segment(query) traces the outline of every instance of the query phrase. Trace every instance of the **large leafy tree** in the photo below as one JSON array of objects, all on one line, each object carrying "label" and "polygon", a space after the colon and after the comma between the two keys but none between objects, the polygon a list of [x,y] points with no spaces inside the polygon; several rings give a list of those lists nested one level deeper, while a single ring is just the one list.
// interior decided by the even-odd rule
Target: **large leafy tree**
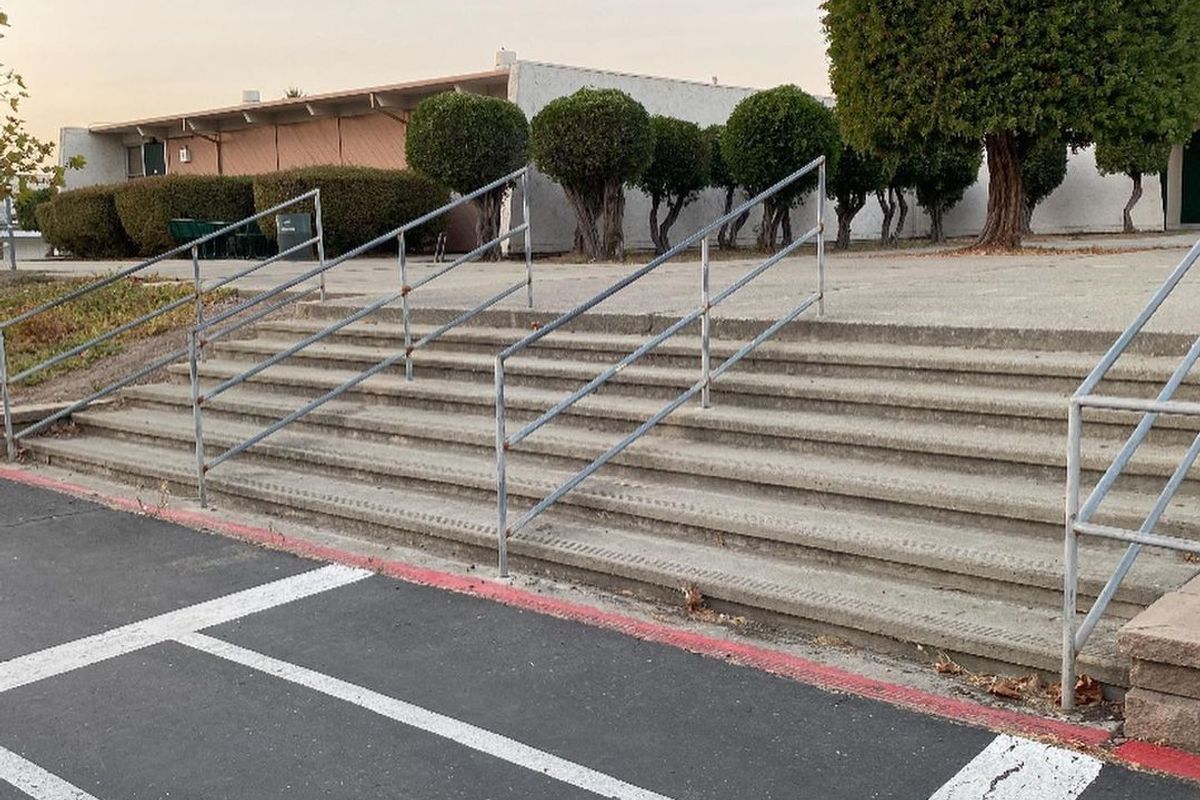
[{"label": "large leafy tree", "polygon": [[865,154],[845,146],[837,163],[837,168],[831,173],[827,182],[827,196],[834,201],[838,226],[835,249],[847,249],[850,244],[853,220],[866,204],[869,195],[885,185],[886,180],[879,160],[870,154]]},{"label": "large leafy tree", "polygon": [[576,244],[587,259],[624,260],[623,222],[625,201],[624,185],[638,180],[653,158],[654,142],[649,115],[641,104],[620,90],[584,88],[571,95],[552,100],[534,118],[531,124],[530,146],[533,159],[538,168],[561,184],[577,219]]},{"label": "large leafy tree", "polygon": [[1021,166],[1027,153],[1021,143],[1066,136],[1078,144],[1126,128],[1155,130],[1173,140],[1193,123],[1200,104],[1200,0],[1005,0],[826,0],[824,5],[833,87],[848,144],[882,155],[905,152],[932,135],[984,140],[989,168],[988,214],[977,244],[1008,249],[1020,244],[1025,206]]},{"label": "large leafy tree", "polygon": [[[70,157],[64,166],[46,164],[55,149],[53,144],[38,139],[26,130],[26,124],[20,115],[20,104],[30,96],[22,75],[10,66],[0,64],[0,105],[4,110],[3,124],[0,128],[0,200],[9,199],[29,190],[32,185],[41,185],[47,188],[62,186],[66,169],[76,169],[84,167],[84,159],[78,155]],[[9,14],[0,10],[0,39],[5,38],[4,30],[9,27]]]},{"label": "large leafy tree", "polygon": [[[409,165],[452,190],[466,195],[515,171],[528,161],[529,124],[520,108],[507,100],[464,92],[446,92],[426,99],[417,106],[408,125],[405,146]],[[499,235],[501,208],[508,188],[506,184],[480,196],[473,201],[478,210],[477,245],[494,240]],[[490,254],[492,258],[499,259],[500,247],[494,247]]]},{"label": "large leafy tree", "polygon": [[1132,211],[1143,195],[1142,179],[1144,174],[1166,171],[1173,144],[1165,140],[1149,141],[1139,140],[1116,141],[1102,140],[1097,143],[1095,154],[1098,168],[1104,174],[1126,174],[1134,184],[1131,195],[1123,210],[1123,229],[1127,234],[1137,231],[1132,218]]},{"label": "large leafy tree", "polygon": [[[722,155],[733,178],[753,194],[767,189],[818,157],[825,156],[831,172],[842,149],[836,118],[829,108],[794,85],[785,85],[750,95],[738,103],[726,124],[722,139]],[[816,185],[818,174],[814,171],[772,197],[764,204],[764,217],[759,239],[760,248],[774,250],[781,231],[783,245],[791,244],[790,209],[801,196]]]},{"label": "large leafy tree", "polygon": [[944,214],[962,200],[967,189],[977,181],[982,162],[981,146],[978,140],[940,140],[934,139],[926,143],[913,159],[913,183],[918,204],[929,214],[931,222],[930,239],[935,242],[945,241],[944,226]]},{"label": "large leafy tree", "polygon": [[[704,131],[694,123],[664,116],[653,116],[651,121],[654,143],[653,157],[636,184],[651,198],[649,221],[651,237],[657,253],[661,254],[670,249],[669,232],[684,208],[698,198],[699,194],[710,183],[711,144]],[[660,221],[660,209],[666,204],[666,216]]]}]

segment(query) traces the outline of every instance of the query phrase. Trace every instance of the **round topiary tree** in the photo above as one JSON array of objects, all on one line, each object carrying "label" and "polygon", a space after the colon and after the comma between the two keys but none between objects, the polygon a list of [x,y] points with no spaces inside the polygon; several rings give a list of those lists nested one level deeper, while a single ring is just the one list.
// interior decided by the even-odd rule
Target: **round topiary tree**
[{"label": "round topiary tree", "polygon": [[[446,92],[426,99],[417,106],[408,125],[405,146],[409,166],[460,194],[469,193],[515,171],[528,162],[529,126],[524,114],[516,105],[504,99],[463,92]],[[499,237],[501,208],[508,186],[501,186],[473,200],[478,212],[477,246]],[[493,260],[501,257],[498,245],[489,252]]]},{"label": "round topiary tree", "polygon": [[[669,232],[682,210],[696,199],[710,181],[711,146],[703,130],[694,123],[663,116],[653,116],[651,121],[654,143],[653,158],[636,184],[651,200],[649,219],[651,237],[658,255],[670,250]],[[660,222],[659,212],[664,202],[667,206],[667,216]]]},{"label": "round topiary tree", "polygon": [[[724,197],[724,206],[723,215],[729,214],[732,210],[738,184],[729,171],[721,150],[721,142],[724,130],[724,125],[712,125],[704,130],[704,134],[709,143],[710,158],[709,165],[709,186],[723,191]],[[735,220],[722,225],[718,232],[718,248],[723,249],[735,249],[738,232],[748,217],[748,213],[744,213]]]},{"label": "round topiary tree", "polygon": [[[761,192],[820,156],[825,156],[831,172],[841,149],[841,140],[837,121],[829,108],[794,85],[786,85],[750,95],[738,103],[727,122],[722,139],[722,154],[733,178],[751,193]],[[764,217],[759,239],[760,248],[774,250],[781,228],[784,245],[791,243],[789,210],[798,198],[817,184],[816,171],[778,193],[764,204]]]},{"label": "round topiary tree", "polygon": [[1132,211],[1143,195],[1142,174],[1164,172],[1167,168],[1172,146],[1168,140],[1147,141],[1138,139],[1125,140],[1101,141],[1097,143],[1095,154],[1098,169],[1103,174],[1125,174],[1133,181],[1133,190],[1123,212],[1123,230],[1127,233],[1137,232],[1132,219]]},{"label": "round topiary tree", "polygon": [[886,184],[882,165],[873,155],[861,153],[849,147],[844,147],[838,160],[836,170],[830,173],[827,182],[827,196],[834,201],[838,225],[837,237],[834,245],[836,249],[847,249],[850,243],[852,221],[865,205],[869,194],[877,191]]},{"label": "round topiary tree", "polygon": [[1023,143],[1024,155],[1021,166],[1021,177],[1024,187],[1024,200],[1025,204],[1022,233],[1030,233],[1033,213],[1037,206],[1062,184],[1067,174],[1068,144],[1062,137],[1044,137]]},{"label": "round topiary tree", "polygon": [[918,204],[929,214],[931,222],[930,239],[935,242],[943,242],[945,238],[943,225],[945,212],[961,201],[967,189],[977,181],[983,158],[980,141],[963,139],[935,140],[927,143],[912,161],[913,181]]},{"label": "round topiary tree", "polygon": [[534,162],[540,170],[561,184],[577,219],[576,244],[587,259],[624,260],[624,185],[636,181],[651,161],[654,147],[650,118],[643,106],[620,90],[584,88],[571,95],[552,100],[535,116],[531,124],[530,148]]}]

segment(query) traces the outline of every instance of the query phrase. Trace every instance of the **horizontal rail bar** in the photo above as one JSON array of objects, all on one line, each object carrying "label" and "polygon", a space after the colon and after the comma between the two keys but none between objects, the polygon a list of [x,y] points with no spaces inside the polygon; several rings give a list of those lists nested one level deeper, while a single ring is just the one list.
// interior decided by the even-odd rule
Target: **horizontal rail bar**
[{"label": "horizontal rail bar", "polygon": [[212,285],[204,288],[205,293],[212,292],[275,263],[295,253],[320,241],[320,237],[314,236],[308,240],[282,251],[235,274],[224,278]]},{"label": "horizontal rail bar", "polygon": [[203,403],[214,398],[285,359],[290,357],[343,328],[373,313],[380,308],[400,298],[403,294],[399,292],[380,299],[366,306],[289,347],[252,366],[241,373],[226,380],[203,394],[199,401]]},{"label": "horizontal rail bar", "polygon": [[95,346],[106,342],[139,326],[186,305],[194,304],[195,300],[194,294],[189,294],[142,316],[50,358],[11,377],[10,382],[18,382],[43,370],[51,368]]},{"label": "horizontal rail bar", "polygon": [[1073,528],[1077,533],[1102,538],[1192,553],[1200,554],[1200,542],[1173,536],[1149,533],[1111,526],[1100,525],[1093,523],[1076,523]]},{"label": "horizontal rail bar", "polygon": [[450,329],[469,321],[487,309],[516,292],[526,287],[526,282],[523,277],[519,282],[505,289],[432,331],[413,344],[409,349],[410,353],[422,348],[430,344]]},{"label": "horizontal rail bar", "polygon": [[712,371],[710,379],[714,381],[752,352],[759,346],[773,336],[781,329],[794,320],[814,305],[820,302],[821,297],[820,293],[816,292],[789,313],[775,322],[760,334],[741,348]]},{"label": "horizontal rail bar", "polygon": [[111,384],[87,397],[73,403],[44,419],[23,429],[14,435],[14,440],[18,440],[26,436],[40,432],[57,421],[64,418],[102,398],[187,355],[188,350],[184,348],[176,351],[155,361],[132,374]]},{"label": "horizontal rail bar", "polygon": [[290,304],[300,301],[306,297],[320,290],[320,286],[312,286],[296,294],[286,296],[280,300],[254,312],[215,332],[201,338],[201,344],[206,345],[216,341]]},{"label": "horizontal rail bar", "polygon": [[1141,331],[1200,256],[1200,241],[1198,241],[1185,256],[1131,324],[1117,339],[1094,369],[1085,379],[1075,394],[1078,397],[1091,394],[1136,336]]},{"label": "horizontal rail bar", "polygon": [[705,237],[799,179],[824,164],[825,159],[822,155],[813,161],[689,236],[663,254],[613,284],[592,298],[570,310],[502,351],[501,357],[506,359],[580,316],[643,277]]},{"label": "horizontal rail bar", "polygon": [[814,227],[798,239],[781,249],[712,298],[711,305],[715,307],[743,288],[761,274],[774,266],[819,233],[819,228]]},{"label": "horizontal rail bar", "polygon": [[528,165],[454,200],[430,212],[407,223],[391,232],[388,238],[393,238],[428,222],[443,214],[477,198],[493,190],[511,183],[530,170]]},{"label": "horizontal rail bar", "polygon": [[403,352],[389,357],[293,412],[272,424],[259,433],[216,457],[204,465],[204,470],[209,471],[225,461],[243,452],[269,436],[306,415],[322,405],[338,397],[359,384],[381,372],[403,361],[405,357]]},{"label": "horizontal rail bar", "polygon": [[334,266],[335,262],[326,262],[326,263],[298,276],[287,280],[271,289],[264,291],[242,303],[210,318],[197,327],[198,333],[206,330],[264,301],[281,294],[289,289],[323,273]]},{"label": "horizontal rail bar", "polygon": [[0,323],[0,330],[2,330],[111,284],[177,255],[188,252],[193,247],[224,235],[245,225],[319,194],[319,190],[312,190],[281,203],[255,215],[239,221],[217,231],[180,245],[162,254],[119,271],[69,293]]},{"label": "horizontal rail bar", "polygon": [[490,249],[515,236],[521,234],[529,227],[529,223],[525,222],[521,225],[476,248],[472,251],[457,258],[446,266],[415,282],[407,288],[412,292],[464,264],[470,262]]},{"label": "horizontal rail bar", "polygon": [[1161,401],[1148,399],[1126,398],[1098,395],[1090,395],[1074,399],[1078,404],[1084,407],[1111,410],[1121,410],[1161,414],[1192,416],[1200,416],[1200,403],[1183,401]]}]

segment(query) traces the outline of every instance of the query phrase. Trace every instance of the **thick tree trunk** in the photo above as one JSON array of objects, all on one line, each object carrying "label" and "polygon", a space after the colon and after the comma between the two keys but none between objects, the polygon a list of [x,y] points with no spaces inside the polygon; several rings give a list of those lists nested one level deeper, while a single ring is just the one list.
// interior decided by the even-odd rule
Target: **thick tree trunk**
[{"label": "thick tree trunk", "polygon": [[[728,236],[732,223],[728,222],[719,228],[717,240],[719,249],[725,249],[730,248]],[[728,214],[732,211],[735,193],[735,187],[726,187],[723,216]]]},{"label": "thick tree trunk", "polygon": [[762,203],[762,216],[757,243],[757,248],[759,251],[766,252],[772,249],[772,243],[776,218],[773,198],[769,198]]},{"label": "thick tree trunk", "polygon": [[657,255],[666,251],[661,242],[658,216],[661,202],[661,198],[656,194],[651,194],[651,204],[649,212],[649,224],[651,239]]},{"label": "thick tree trunk", "polygon": [[875,194],[883,217],[881,226],[880,241],[885,244],[889,242],[890,238],[892,221],[896,210],[895,205],[890,196],[890,190],[886,190],[878,189]]},{"label": "thick tree trunk", "polygon": [[1015,249],[1020,246],[1023,232],[1025,203],[1021,165],[1015,133],[1007,132],[988,134],[985,138],[989,176],[987,214],[984,227],[975,243],[975,247],[988,248]]},{"label": "thick tree trunk", "polygon": [[576,247],[587,261],[597,261],[601,256],[600,240],[597,231],[597,215],[588,198],[582,196],[573,189],[564,185],[564,192],[569,204],[575,212],[577,220],[576,233]]},{"label": "thick tree trunk", "polygon": [[891,241],[895,242],[900,238],[903,232],[909,208],[902,189],[895,190],[895,203],[898,209],[898,214],[895,227],[890,237]]},{"label": "thick tree trunk", "polygon": [[1133,183],[1133,190],[1131,196],[1124,209],[1123,218],[1123,229],[1125,233],[1133,233],[1138,231],[1133,222],[1132,215],[1132,211],[1143,195],[1142,176],[1141,172],[1136,172],[1129,175]]},{"label": "thick tree trunk", "polygon": [[929,210],[931,222],[930,237],[930,241],[937,243],[945,242],[945,237],[943,224],[944,220],[944,207],[940,204],[934,204]]},{"label": "thick tree trunk", "polygon": [[603,200],[603,218],[602,253],[604,257],[613,261],[623,262],[625,258],[623,230],[623,223],[625,200],[624,189],[621,181],[609,181],[604,185]]},{"label": "thick tree trunk", "polygon": [[[498,237],[500,232],[500,218],[503,201],[507,188],[502,188],[481,196],[474,201],[477,209],[476,239],[476,245],[479,246]],[[484,257],[493,261],[499,261],[502,254],[500,245],[496,245],[487,252]]]},{"label": "thick tree trunk", "polygon": [[741,230],[750,218],[750,211],[744,211],[732,224],[727,234],[726,243],[726,247],[731,250],[736,250],[738,238]]},{"label": "thick tree trunk", "polygon": [[835,207],[835,212],[837,217],[838,227],[834,248],[840,250],[847,250],[850,245],[853,219],[865,205],[866,196],[853,196],[847,204],[838,203]]}]

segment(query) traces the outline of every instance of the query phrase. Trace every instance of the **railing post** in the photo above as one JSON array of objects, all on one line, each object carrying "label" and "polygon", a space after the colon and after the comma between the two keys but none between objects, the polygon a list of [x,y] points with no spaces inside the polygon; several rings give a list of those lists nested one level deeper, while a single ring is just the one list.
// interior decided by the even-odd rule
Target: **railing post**
[{"label": "railing post", "polygon": [[10,400],[7,365],[4,330],[0,330],[0,402],[4,417],[4,431],[7,459],[13,462],[16,458],[16,444],[13,431],[12,409]]},{"label": "railing post", "polygon": [[826,196],[826,163],[824,159],[819,166],[818,173],[817,207],[816,212],[817,217],[816,224],[817,229],[816,246],[818,277],[818,316],[823,318],[825,311],[825,218]]},{"label": "railing post", "polygon": [[[323,230],[322,207],[319,187],[314,197],[314,208],[319,266],[324,267],[326,257]],[[327,299],[325,271],[322,271],[319,276],[319,290],[320,302],[324,303]]]},{"label": "railing post", "polygon": [[[191,250],[193,272],[195,307],[195,329],[198,331],[204,322],[203,293],[201,282],[201,273],[197,245],[192,245]],[[205,360],[205,353],[202,345],[199,350],[198,356],[200,360]]]},{"label": "railing post", "polygon": [[498,568],[500,577],[508,577],[507,550],[507,521],[506,454],[507,450],[505,412],[505,378],[503,357],[498,355],[495,361],[496,419],[497,495]]},{"label": "railing post", "polygon": [[527,302],[528,308],[533,309],[533,283],[530,210],[529,187],[529,169],[528,166],[522,176],[521,184],[522,200],[522,215],[525,226],[524,235],[524,243],[527,289]]},{"label": "railing post", "polygon": [[1075,639],[1078,581],[1078,535],[1075,528],[1080,506],[1081,459],[1082,453],[1082,406],[1072,397],[1069,410],[1068,431],[1067,474],[1064,544],[1064,567],[1062,641],[1061,706],[1065,711],[1073,708],[1077,653]]},{"label": "railing post", "polygon": [[402,295],[401,299],[405,354],[405,376],[408,381],[413,380],[411,319],[411,312],[407,266],[406,243],[406,234],[402,231],[398,236],[398,253]]},{"label": "railing post", "polygon": [[199,332],[194,328],[189,335],[189,369],[191,385],[191,395],[193,414],[198,491],[199,501],[202,508],[207,507],[206,478],[205,449],[204,445],[201,402],[198,369],[198,344]]},{"label": "railing post", "polygon": [[706,234],[701,241],[701,304],[703,311],[701,319],[701,378],[703,382],[701,393],[701,407],[706,409],[711,407],[711,369],[710,350],[711,314],[710,291],[710,257],[709,238]]}]

